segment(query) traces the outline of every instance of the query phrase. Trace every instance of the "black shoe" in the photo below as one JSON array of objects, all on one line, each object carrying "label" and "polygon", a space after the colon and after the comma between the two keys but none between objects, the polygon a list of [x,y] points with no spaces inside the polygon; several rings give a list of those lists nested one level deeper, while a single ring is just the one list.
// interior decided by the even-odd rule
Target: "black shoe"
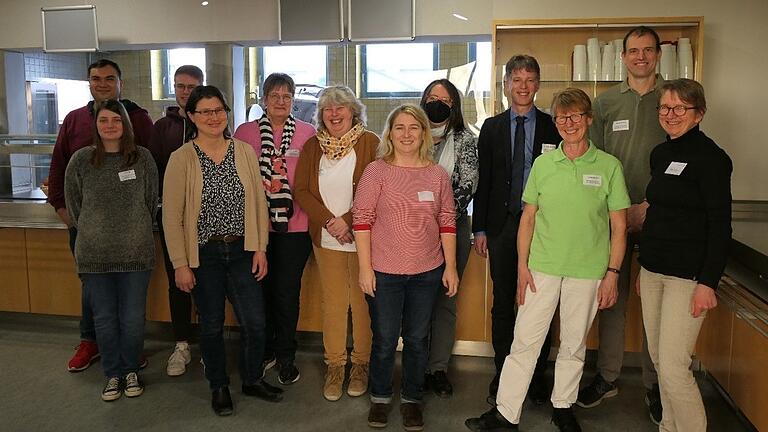
[{"label": "black shoe", "polygon": [[492,380],[489,385],[489,395],[495,398],[497,394],[499,386],[500,376],[500,372],[497,372]]},{"label": "black shoe", "polygon": [[615,397],[618,393],[618,388],[612,383],[605,381],[603,377],[598,373],[591,384],[579,391],[576,403],[579,406],[583,408],[591,408],[599,405],[604,398]]},{"label": "black shoe", "polygon": [[528,398],[536,405],[543,405],[547,401],[550,392],[545,379],[542,377],[534,377],[531,382],[528,392]]},{"label": "black shoe", "polygon": [[415,403],[401,403],[400,409],[404,431],[422,431],[424,427],[424,424],[421,404]]},{"label": "black shoe", "polygon": [[276,359],[274,355],[272,355],[272,356],[263,360],[262,367],[264,372],[274,367],[276,363]]},{"label": "black shoe", "polygon": [[212,400],[211,404],[214,411],[218,416],[228,416],[233,414],[233,405],[229,390],[227,386],[224,386],[212,391]]},{"label": "black shoe", "polygon": [[242,393],[249,396],[253,396],[269,402],[279,402],[283,400],[282,390],[267,383],[263,379],[252,385],[242,384]]},{"label": "black shoe", "polygon": [[558,428],[560,432],[581,432],[582,430],[575,417],[572,408],[554,408],[553,412],[552,421]]},{"label": "black shoe", "polygon": [[279,368],[280,368],[278,379],[279,382],[284,385],[288,385],[296,382],[300,379],[300,375],[299,371],[293,362],[287,362],[289,363],[280,364]]},{"label": "black shoe", "polygon": [[376,428],[383,428],[387,427],[388,421],[388,416],[391,409],[391,404],[387,403],[378,403],[372,402],[369,411],[368,419],[368,423],[369,427]]},{"label": "black shoe", "polygon": [[488,411],[477,418],[470,418],[465,421],[465,426],[473,431],[491,432],[514,431],[518,431],[518,425],[511,423],[499,413],[495,406]]},{"label": "black shoe", "polygon": [[445,371],[436,371],[432,376],[432,380],[431,385],[432,389],[437,396],[441,398],[450,398],[453,393],[453,389],[451,384],[448,379]]},{"label": "black shoe", "polygon": [[663,408],[661,403],[659,386],[658,384],[654,384],[651,390],[646,393],[645,401],[647,406],[648,406],[649,416],[653,423],[659,426],[663,416]]}]

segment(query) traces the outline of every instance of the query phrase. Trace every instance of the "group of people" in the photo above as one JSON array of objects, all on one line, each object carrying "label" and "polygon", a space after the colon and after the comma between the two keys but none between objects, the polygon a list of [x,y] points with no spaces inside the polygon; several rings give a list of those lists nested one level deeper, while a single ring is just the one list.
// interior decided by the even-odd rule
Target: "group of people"
[{"label": "group of people", "polygon": [[[275,403],[283,400],[283,389],[264,380],[266,370],[276,366],[280,385],[289,385],[301,379],[295,360],[302,273],[311,252],[317,261],[322,302],[322,330],[326,371],[322,397],[335,402],[345,393],[356,398],[370,391],[369,427],[385,428],[392,405],[395,356],[399,338],[403,340],[400,409],[405,430],[422,430],[424,391],[449,398],[453,391],[447,371],[455,337],[457,289],[473,243],[476,253],[489,257],[493,284],[492,335],[496,373],[488,388],[496,406],[465,424],[474,431],[517,430],[525,397],[540,405],[551,399],[554,423],[562,431],[581,431],[571,406],[591,407],[616,394],[624,341],[624,309],[630,288],[630,260],[639,242],[641,271],[636,290],[641,294],[647,346],[646,399],[652,419],[665,431],[706,431],[706,418],[700,396],[688,366],[704,315],[717,303],[714,292],[725,265],[725,247],[730,236],[730,158],[697,128],[707,109],[702,86],[691,80],[664,81],[654,72],[660,53],[659,35],[645,26],[627,32],[622,56],[629,78],[592,101],[583,91],[570,87],[554,95],[550,116],[533,105],[541,74],[535,57],[514,55],[505,66],[504,90],[511,108],[485,121],[478,139],[465,127],[459,90],[447,79],[435,80],[424,89],[419,105],[401,105],[390,112],[380,138],[366,127],[366,106],[345,86],[329,86],[320,93],[314,126],[291,115],[295,86],[290,76],[274,72],[262,83],[264,115],[230,132],[227,99],[195,66],[181,66],[174,75],[176,102],[153,126],[146,111],[120,96],[122,81],[118,64],[102,59],[87,68],[93,101],[66,116],[54,149],[49,181],[49,200],[70,230],[70,242],[83,285],[81,340],[68,370],[82,371],[101,356],[106,382],[100,397],[106,401],[142,395],[144,386],[138,372],[147,363],[142,353],[147,285],[154,262],[153,221],[160,228],[176,344],[165,368],[169,376],[182,375],[190,361],[192,298],[199,317],[199,345],[216,415],[233,414],[223,335],[226,299],[231,303],[240,326],[239,367],[242,394]],[[600,313],[600,349],[596,379],[579,391],[589,328]],[[561,329],[553,386],[546,378],[551,322],[559,305]],[[348,321],[354,346],[347,352]],[[467,208],[474,198],[471,228]]]}]

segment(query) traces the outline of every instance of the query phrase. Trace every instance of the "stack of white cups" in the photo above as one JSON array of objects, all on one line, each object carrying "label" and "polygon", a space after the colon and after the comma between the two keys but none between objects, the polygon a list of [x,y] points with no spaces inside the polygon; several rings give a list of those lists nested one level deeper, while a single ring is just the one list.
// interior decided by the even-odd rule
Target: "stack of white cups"
[{"label": "stack of white cups", "polygon": [[573,66],[572,81],[588,81],[587,66],[587,47],[584,45],[575,45],[573,53]]},{"label": "stack of white cups", "polygon": [[614,80],[623,81],[626,77],[626,67],[622,60],[623,44],[623,39],[617,39],[613,41],[615,51],[614,66]]},{"label": "stack of white cups", "polygon": [[588,73],[588,79],[591,81],[596,81],[601,79],[601,71],[602,61],[599,40],[596,38],[589,38],[587,41],[587,51]]},{"label": "stack of white cups", "polygon": [[669,43],[665,43],[661,45],[660,73],[665,80],[672,80],[677,78],[678,71],[675,46]]},{"label": "stack of white cups", "polygon": [[608,81],[614,80],[615,58],[615,49],[613,43],[609,43],[602,47],[603,54],[602,55],[602,61],[601,72],[602,70],[601,80]]},{"label": "stack of white cups", "polygon": [[688,78],[692,79],[694,75],[693,65],[692,50],[689,38],[684,38],[682,37],[678,39],[677,53],[678,67],[678,78]]}]

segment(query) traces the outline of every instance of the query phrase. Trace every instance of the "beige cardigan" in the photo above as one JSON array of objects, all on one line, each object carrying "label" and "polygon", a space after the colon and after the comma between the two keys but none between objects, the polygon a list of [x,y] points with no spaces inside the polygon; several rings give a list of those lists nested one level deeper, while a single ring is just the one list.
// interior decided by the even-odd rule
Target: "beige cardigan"
[{"label": "beige cardigan", "polygon": [[[185,266],[192,268],[199,267],[198,244],[198,233],[197,228],[200,211],[203,180],[199,160],[192,142],[188,142],[170,155],[164,178],[162,220],[168,252],[174,269]],[[234,142],[236,170],[244,188],[245,196],[245,251],[266,251],[269,224],[266,199],[256,153],[250,145],[234,138]]]}]

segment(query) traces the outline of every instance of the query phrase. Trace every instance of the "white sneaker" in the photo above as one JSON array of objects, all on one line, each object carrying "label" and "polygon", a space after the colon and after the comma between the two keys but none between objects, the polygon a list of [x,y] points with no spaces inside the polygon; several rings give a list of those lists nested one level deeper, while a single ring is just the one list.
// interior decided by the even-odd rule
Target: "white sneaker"
[{"label": "white sneaker", "polygon": [[191,355],[188,343],[184,342],[178,342],[175,346],[175,348],[168,360],[166,370],[168,376],[179,376],[184,374],[186,370],[186,365],[190,363],[191,359]]}]

